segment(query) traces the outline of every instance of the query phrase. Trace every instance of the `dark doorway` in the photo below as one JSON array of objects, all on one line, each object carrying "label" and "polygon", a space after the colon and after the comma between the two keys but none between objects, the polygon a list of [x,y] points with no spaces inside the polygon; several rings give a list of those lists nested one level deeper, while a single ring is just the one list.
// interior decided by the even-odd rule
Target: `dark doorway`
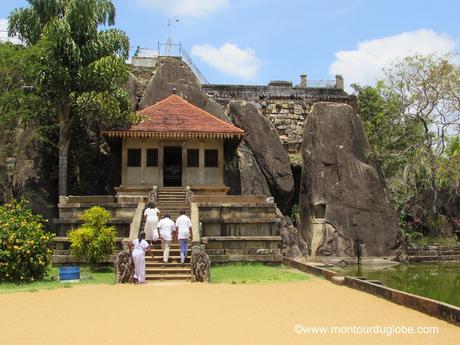
[{"label": "dark doorway", "polygon": [[164,153],[163,176],[163,186],[182,186],[182,147],[164,147]]}]

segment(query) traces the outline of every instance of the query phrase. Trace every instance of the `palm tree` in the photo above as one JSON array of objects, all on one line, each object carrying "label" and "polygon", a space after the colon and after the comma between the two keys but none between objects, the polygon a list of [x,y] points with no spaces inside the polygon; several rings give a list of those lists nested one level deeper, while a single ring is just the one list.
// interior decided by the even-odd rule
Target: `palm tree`
[{"label": "palm tree", "polygon": [[120,121],[129,121],[131,115],[129,98],[120,86],[127,81],[128,71],[125,61],[128,57],[129,41],[125,33],[113,28],[99,30],[100,26],[111,27],[115,21],[115,8],[111,0],[28,0],[30,6],[14,10],[9,17],[9,34],[18,36],[27,45],[37,45],[41,48],[37,85],[37,91],[54,105],[56,121],[59,125],[59,196],[66,196],[68,192],[67,178],[69,149],[71,140],[70,131],[73,122],[79,117],[87,121],[97,121],[103,124]]}]

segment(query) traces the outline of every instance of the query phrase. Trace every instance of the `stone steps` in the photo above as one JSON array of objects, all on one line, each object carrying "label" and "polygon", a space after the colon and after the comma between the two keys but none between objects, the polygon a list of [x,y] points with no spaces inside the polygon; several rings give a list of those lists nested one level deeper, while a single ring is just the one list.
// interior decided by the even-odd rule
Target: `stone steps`
[{"label": "stone steps", "polygon": [[428,262],[451,261],[460,261],[460,245],[453,245],[449,246],[443,245],[431,245],[425,246],[411,247],[407,249],[408,261],[413,262]]},{"label": "stone steps", "polygon": [[147,274],[146,276],[146,280],[149,281],[190,281],[191,279],[191,274]]},{"label": "stone steps", "polygon": [[448,255],[460,255],[460,251],[454,250],[448,250],[440,252],[434,251],[424,251],[420,252],[408,251],[409,256],[410,255],[417,256],[429,256]]},{"label": "stone steps", "polygon": [[419,255],[413,256],[409,255],[408,257],[408,261],[413,262],[422,262],[443,261],[459,261],[460,263],[460,255],[436,255],[426,256]]},{"label": "stone steps", "polygon": [[159,280],[191,281],[191,267],[190,262],[191,256],[191,249],[189,244],[188,254],[184,265],[180,264],[180,246],[178,242],[170,242],[169,261],[166,265],[163,261],[163,251],[160,244],[158,242],[151,244],[151,255],[147,254],[145,258],[146,266],[146,279],[150,281]]},{"label": "stone steps", "polygon": [[[170,249],[169,262],[166,264],[163,263],[163,251],[159,242],[151,243],[151,255],[146,255],[146,279],[149,281],[162,280],[173,281],[191,281],[191,276],[190,255],[191,249],[190,245],[185,265],[180,265],[180,246],[178,242],[170,242]],[[156,206],[160,211],[160,220],[168,213],[173,221],[180,215],[180,211],[184,209],[187,215],[190,215],[190,206],[186,201],[186,191],[184,187],[160,187],[158,190]],[[141,226],[144,227],[144,219]]]}]

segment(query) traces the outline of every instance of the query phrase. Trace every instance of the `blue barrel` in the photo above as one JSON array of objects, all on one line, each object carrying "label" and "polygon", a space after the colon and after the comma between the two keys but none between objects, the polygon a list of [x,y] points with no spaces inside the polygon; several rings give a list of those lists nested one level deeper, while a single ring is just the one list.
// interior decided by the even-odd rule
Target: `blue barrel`
[{"label": "blue barrel", "polygon": [[59,269],[59,276],[61,281],[78,280],[80,279],[80,267],[78,266],[61,266]]}]

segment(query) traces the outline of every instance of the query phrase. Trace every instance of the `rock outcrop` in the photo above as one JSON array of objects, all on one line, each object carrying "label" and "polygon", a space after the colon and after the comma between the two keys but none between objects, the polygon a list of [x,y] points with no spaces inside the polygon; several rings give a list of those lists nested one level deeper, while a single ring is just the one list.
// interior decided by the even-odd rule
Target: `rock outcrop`
[{"label": "rock outcrop", "polygon": [[[54,218],[55,205],[56,201],[54,194],[57,183],[52,167],[54,162],[53,157],[48,147],[41,142],[38,130],[30,127],[22,128],[18,126],[15,135],[11,138],[12,142],[8,144],[12,149],[6,159],[4,168],[0,175],[0,202],[9,202],[15,199],[27,199],[33,211],[42,215],[49,220]],[[3,161],[1,165],[3,168]]]},{"label": "rock outcrop", "polygon": [[[141,109],[149,106],[171,95],[174,88],[176,93],[193,104],[201,108],[220,119],[232,123],[231,119],[227,116],[224,108],[218,103],[201,91],[201,85],[195,75],[185,63],[179,59],[175,58],[166,57],[160,59],[157,69],[155,73],[150,80],[140,104]],[[226,157],[224,176],[226,185],[230,187],[230,193],[234,194],[253,195],[262,195],[271,196],[270,190],[251,149],[244,142],[237,148],[236,143],[227,142],[226,146],[229,152]]]},{"label": "rock outcrop", "polygon": [[363,129],[361,120],[349,105],[323,102],[314,105],[305,122],[302,150],[303,162],[299,208],[300,222],[299,229],[309,245],[311,256],[355,256],[359,246],[363,256],[396,255],[402,239],[396,215],[385,195],[383,182],[373,161],[368,142]]},{"label": "rock outcrop", "polygon": [[139,109],[143,109],[155,103],[168,97],[174,92],[191,103],[201,108],[219,118],[228,122],[231,122],[225,114],[223,107],[213,100],[208,98],[206,94],[201,91],[201,85],[199,81],[187,64],[178,58],[168,57],[164,57],[159,60],[157,68],[154,74],[150,80],[144,93],[139,105]]},{"label": "rock outcrop", "polygon": [[130,72],[129,77],[127,84],[123,87],[128,94],[132,105],[131,109],[136,112],[138,100],[138,93],[139,81],[135,75],[131,73]]},{"label": "rock outcrop", "polygon": [[234,101],[229,104],[229,114],[235,124],[245,130],[245,141],[253,153],[256,160],[265,178],[277,205],[284,214],[289,214],[293,201],[295,187],[292,173],[289,158],[279,138],[279,136],[273,124],[260,113],[255,104],[243,101]]},{"label": "rock outcrop", "polygon": [[237,154],[239,161],[240,188],[242,195],[266,195],[267,197],[272,196],[268,185],[253,154],[247,144],[244,142],[238,147]]},{"label": "rock outcrop", "polygon": [[419,232],[426,236],[437,237],[460,237],[460,185],[453,185],[448,188],[444,188],[435,193],[434,190],[424,190],[420,191],[403,205],[403,210],[405,214],[407,225],[414,231]]},{"label": "rock outcrop", "polygon": [[276,211],[279,221],[280,232],[282,247],[282,255],[289,258],[300,258],[304,257],[308,255],[308,251],[307,244],[293,224],[290,216],[284,216],[277,207]]}]

